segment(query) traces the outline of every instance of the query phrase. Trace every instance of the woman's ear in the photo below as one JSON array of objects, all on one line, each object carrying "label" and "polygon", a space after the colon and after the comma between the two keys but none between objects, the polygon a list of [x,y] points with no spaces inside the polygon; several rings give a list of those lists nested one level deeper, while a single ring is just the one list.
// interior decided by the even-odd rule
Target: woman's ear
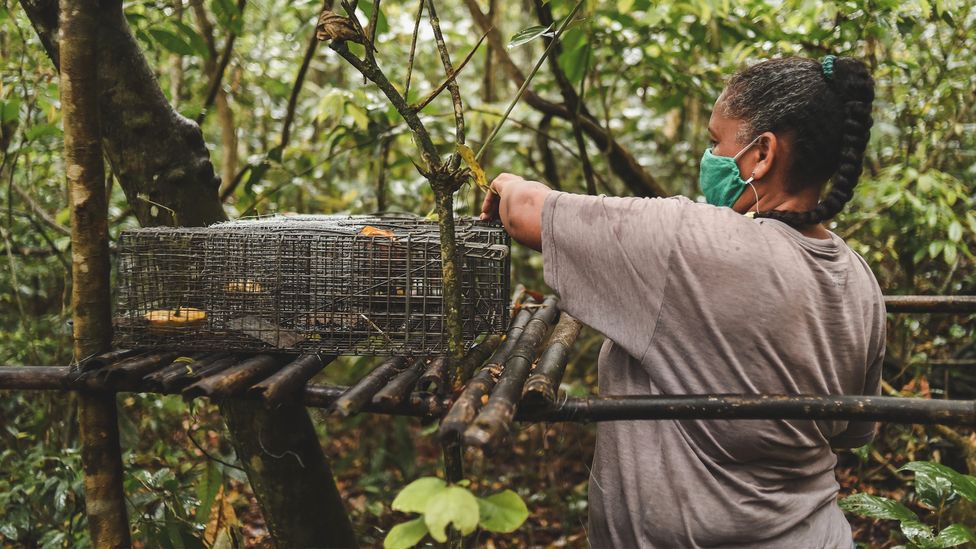
[{"label": "woman's ear", "polygon": [[757,159],[753,169],[749,176],[758,181],[760,180],[772,171],[779,156],[782,152],[780,145],[782,144],[775,134],[771,132],[765,132],[759,136],[755,149],[755,153],[753,153]]}]

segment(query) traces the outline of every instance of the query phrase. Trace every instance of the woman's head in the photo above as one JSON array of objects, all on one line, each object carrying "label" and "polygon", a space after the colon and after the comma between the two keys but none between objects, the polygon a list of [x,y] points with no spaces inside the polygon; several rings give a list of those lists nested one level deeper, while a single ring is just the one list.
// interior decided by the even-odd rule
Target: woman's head
[{"label": "woman's head", "polygon": [[[871,108],[874,97],[874,82],[866,66],[854,58],[835,58],[824,63],[806,58],[786,58],[766,61],[743,70],[732,77],[717,103],[715,117],[728,124],[735,123],[737,128],[734,139],[738,146],[744,147],[761,135],[767,133],[777,156],[777,170],[783,178],[785,193],[796,195],[813,192],[816,196],[827,180],[834,177],[830,190],[813,210],[801,212],[774,211],[760,212],[757,216],[774,218],[797,226],[814,224],[834,217],[851,198],[862,169],[863,157],[872,123]],[[770,146],[760,141],[760,149]]]}]

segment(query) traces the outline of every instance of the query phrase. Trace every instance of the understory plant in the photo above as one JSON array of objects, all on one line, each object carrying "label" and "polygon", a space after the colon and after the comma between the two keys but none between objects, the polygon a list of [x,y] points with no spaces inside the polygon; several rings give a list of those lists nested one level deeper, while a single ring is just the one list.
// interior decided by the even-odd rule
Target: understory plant
[{"label": "understory plant", "polygon": [[447,527],[451,526],[462,535],[469,535],[479,528],[492,532],[507,533],[513,532],[524,523],[528,516],[528,510],[522,498],[512,490],[507,489],[483,498],[475,496],[467,487],[471,482],[464,480],[456,484],[449,484],[438,477],[423,477],[408,484],[393,501],[392,508],[397,511],[421,514],[418,517],[393,527],[384,539],[384,549],[404,549],[415,546],[429,534],[436,541],[444,544],[448,539]]},{"label": "understory plant", "polygon": [[[953,547],[967,543],[976,543],[976,538],[971,523],[956,522],[943,526],[947,519],[962,514],[972,515],[972,510],[967,513],[963,508],[976,504],[976,477],[958,472],[942,464],[925,461],[915,461],[902,466],[898,471],[911,471],[915,473],[914,486],[914,499],[919,506],[930,511],[924,519],[903,504],[890,498],[858,493],[843,499],[839,502],[841,508],[850,513],[869,518],[899,521],[900,531],[907,543],[905,547],[921,549],[935,549]],[[953,513],[958,510],[963,513]]]}]

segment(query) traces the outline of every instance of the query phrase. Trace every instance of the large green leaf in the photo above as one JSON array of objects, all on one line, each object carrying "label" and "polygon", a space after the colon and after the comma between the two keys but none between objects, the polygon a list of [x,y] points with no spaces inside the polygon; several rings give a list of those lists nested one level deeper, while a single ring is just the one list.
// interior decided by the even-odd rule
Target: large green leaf
[{"label": "large green leaf", "polygon": [[415,546],[428,532],[423,516],[404,523],[399,524],[393,527],[384,539],[384,549],[405,549]]},{"label": "large green leaf", "polygon": [[486,530],[505,533],[512,532],[522,525],[529,515],[528,510],[522,498],[512,490],[505,490],[499,493],[483,498],[477,498],[480,512],[480,525]]},{"label": "large green leaf", "polygon": [[917,480],[919,475],[942,478],[950,483],[953,491],[960,496],[972,502],[976,502],[976,477],[960,473],[949,467],[938,463],[925,461],[918,461],[908,463],[899,469],[899,471],[907,470],[915,472]]},{"label": "large green leaf", "polygon": [[463,535],[471,534],[477,527],[479,520],[479,507],[475,496],[467,489],[455,486],[450,486],[435,495],[428,501],[424,515],[424,519],[432,537],[443,544],[447,539],[445,528],[451,523]]},{"label": "large green leaf", "polygon": [[410,483],[397,495],[392,504],[392,508],[398,511],[424,513],[431,498],[443,492],[447,487],[446,482],[440,478],[432,477],[423,477]]},{"label": "large green leaf", "polygon": [[899,502],[886,498],[863,493],[858,493],[843,499],[839,502],[840,507],[846,511],[861,516],[882,519],[917,522],[918,518],[916,514]]},{"label": "large green leaf", "polygon": [[195,53],[194,49],[184,38],[169,30],[157,27],[149,29],[149,33],[156,42],[166,49],[174,53],[181,55],[192,55]]},{"label": "large green leaf", "polygon": [[900,522],[900,528],[903,534],[909,541],[920,549],[934,549],[940,546],[933,535],[930,527],[917,520],[909,520]]},{"label": "large green leaf", "polygon": [[953,524],[941,530],[936,538],[940,548],[954,547],[966,543],[976,543],[976,534],[969,528],[961,524]]}]

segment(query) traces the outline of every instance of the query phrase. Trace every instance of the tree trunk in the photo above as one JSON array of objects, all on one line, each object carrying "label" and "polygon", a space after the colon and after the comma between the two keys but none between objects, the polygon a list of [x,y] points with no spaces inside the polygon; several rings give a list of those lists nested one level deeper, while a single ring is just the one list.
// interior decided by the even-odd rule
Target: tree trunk
[{"label": "tree trunk", "polygon": [[[175,111],[167,101],[130,30],[123,14],[121,0],[98,0],[99,12],[98,31],[95,40],[99,60],[94,72],[99,92],[98,103],[104,150],[130,205],[143,225],[180,225],[197,226],[226,218],[216,195],[219,184],[199,127]],[[58,24],[57,0],[22,0],[21,4],[55,65],[59,65],[61,56],[57,42]]]},{"label": "tree trunk", "polygon": [[269,530],[279,547],[338,548],[357,547],[354,531],[343,508],[343,504],[306,409],[299,403],[292,403],[270,410],[244,400],[227,400],[220,407],[231,433],[236,452],[248,475],[253,490],[262,508]]},{"label": "tree trunk", "polygon": [[[99,12],[96,0],[62,0],[60,7],[65,22],[60,35],[60,84],[71,225],[73,338],[75,358],[80,359],[109,350],[111,345],[110,274],[107,221],[108,214],[98,116],[96,66],[96,34]],[[87,512],[92,543],[95,547],[118,548],[131,546],[122,482],[122,468],[115,397],[112,393],[84,392],[79,397],[79,417]]]},{"label": "tree trunk", "polygon": [[[105,153],[137,218],[143,226],[166,225],[201,226],[226,219],[217,193],[219,184],[198,125],[176,113],[166,100],[124,18],[120,0],[87,0],[99,7],[98,32],[94,39],[98,63],[87,75],[95,77],[99,92],[94,127],[100,126]],[[331,471],[305,408],[298,407],[269,414],[256,402],[226,402],[221,409],[237,448],[250,453],[239,455],[248,470],[250,482],[269,525],[287,525],[273,529],[279,547],[334,545],[336,539],[345,540],[352,532],[337,527],[326,537],[312,541],[307,532],[324,532],[318,524],[349,524],[331,475]],[[54,64],[59,67],[63,55],[58,43],[58,0],[24,0],[20,2]],[[289,444],[301,449],[302,468],[297,472],[291,463],[263,453],[268,447],[268,436],[288,437]],[[98,434],[105,448],[113,447],[114,451],[94,452],[90,455],[119,459],[116,421],[93,422],[89,433]],[[88,509],[102,517],[125,518],[124,512],[104,511],[100,505]],[[95,547],[114,547],[118,544],[96,542]],[[128,532],[119,538],[121,545],[128,545]],[[97,417],[104,420],[109,409],[106,405]],[[108,284],[107,269],[99,278]],[[286,526],[308,524],[306,530]],[[109,304],[107,289],[101,303]],[[111,319],[102,317],[108,326]]]}]

